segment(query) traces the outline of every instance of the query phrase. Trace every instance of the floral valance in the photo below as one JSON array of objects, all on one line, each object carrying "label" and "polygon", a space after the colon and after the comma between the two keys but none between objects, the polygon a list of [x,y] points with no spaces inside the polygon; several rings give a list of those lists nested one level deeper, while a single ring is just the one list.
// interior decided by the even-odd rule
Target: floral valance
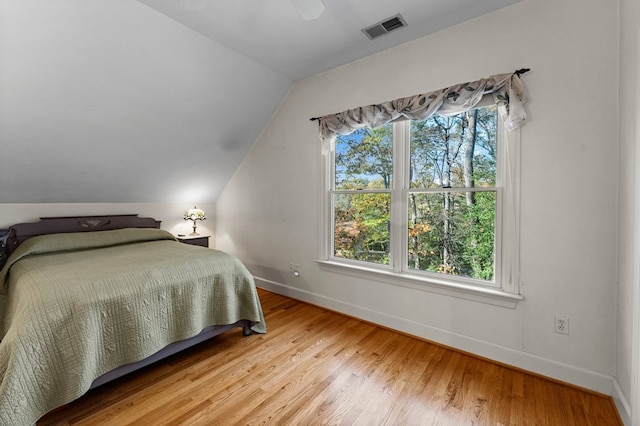
[{"label": "floral valance", "polygon": [[495,75],[472,82],[459,84],[439,90],[369,106],[361,107],[313,119],[319,121],[320,134],[322,138],[331,138],[337,135],[349,134],[360,128],[367,127],[371,128],[380,126],[388,122],[401,117],[416,120],[423,120],[434,114],[447,115],[454,115],[471,109],[478,104],[484,95],[492,95],[495,102],[508,130],[513,130],[520,127],[526,119],[524,105],[528,100],[525,88],[519,76],[529,69],[522,69],[515,72]]}]

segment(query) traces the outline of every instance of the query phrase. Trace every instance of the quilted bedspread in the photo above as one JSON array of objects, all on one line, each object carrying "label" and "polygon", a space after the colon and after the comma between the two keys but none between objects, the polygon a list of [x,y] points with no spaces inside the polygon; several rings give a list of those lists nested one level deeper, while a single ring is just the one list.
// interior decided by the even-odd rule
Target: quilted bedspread
[{"label": "quilted bedspread", "polygon": [[76,399],[88,390],[93,380],[114,368],[146,358],[171,343],[192,337],[209,325],[231,324],[243,319],[252,321],[256,332],[266,332],[263,314],[252,277],[239,260],[224,252],[178,243],[170,233],[156,229],[128,229],[124,230],[49,235],[31,238],[18,246],[0,274],[0,425],[30,425],[48,411]]}]

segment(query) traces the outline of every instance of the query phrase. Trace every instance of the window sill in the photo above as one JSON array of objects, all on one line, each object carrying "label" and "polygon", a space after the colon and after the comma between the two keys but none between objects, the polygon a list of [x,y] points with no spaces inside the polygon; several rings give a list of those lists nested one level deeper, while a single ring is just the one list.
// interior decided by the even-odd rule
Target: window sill
[{"label": "window sill", "polygon": [[385,283],[449,296],[497,306],[514,309],[519,301],[525,298],[521,295],[509,293],[498,289],[486,288],[431,278],[399,273],[356,265],[344,264],[339,262],[315,260],[323,270],[339,273],[366,279],[371,279]]}]

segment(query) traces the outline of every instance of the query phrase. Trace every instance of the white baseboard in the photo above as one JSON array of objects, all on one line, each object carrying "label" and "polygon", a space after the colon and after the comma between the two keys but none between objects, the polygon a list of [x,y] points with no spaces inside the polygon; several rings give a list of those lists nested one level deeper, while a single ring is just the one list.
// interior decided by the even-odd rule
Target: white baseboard
[{"label": "white baseboard", "polygon": [[[254,277],[257,286],[273,292],[361,319],[438,343],[444,345],[534,373],[601,393],[607,395],[614,396],[614,378],[609,376],[542,357],[516,349],[503,346],[416,322],[317,294],[258,277]],[[623,408],[627,409],[627,405],[623,404]]]},{"label": "white baseboard", "polygon": [[612,396],[624,424],[625,425],[631,425],[631,408],[624,394],[617,381],[614,378],[613,383],[613,389]]}]

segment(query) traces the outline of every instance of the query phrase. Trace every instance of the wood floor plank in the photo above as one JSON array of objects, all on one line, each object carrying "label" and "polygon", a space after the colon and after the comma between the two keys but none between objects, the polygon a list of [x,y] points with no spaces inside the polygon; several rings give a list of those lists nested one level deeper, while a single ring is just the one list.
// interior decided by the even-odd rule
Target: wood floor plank
[{"label": "wood floor plank", "polygon": [[237,425],[314,425],[319,424],[368,425],[594,425],[622,425],[611,398],[507,367],[269,292],[259,290],[268,329],[268,334],[244,337],[239,330],[231,331],[89,392],[81,398],[43,417],[37,425]]}]

